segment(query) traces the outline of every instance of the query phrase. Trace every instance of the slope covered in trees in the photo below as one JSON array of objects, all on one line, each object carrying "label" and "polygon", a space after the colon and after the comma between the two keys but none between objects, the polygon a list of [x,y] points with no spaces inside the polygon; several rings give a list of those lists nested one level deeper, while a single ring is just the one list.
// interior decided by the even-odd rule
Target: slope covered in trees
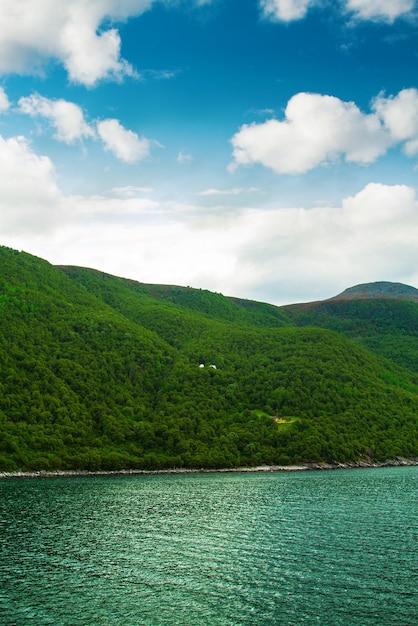
[{"label": "slope covered in trees", "polygon": [[[418,388],[415,370],[374,353],[344,328],[332,328],[334,322],[316,322],[317,328],[298,311],[230,298],[205,291],[179,287],[146,285],[81,268],[54,267],[39,258],[0,247],[0,469],[98,469],[192,467],[230,467],[246,465],[358,460],[366,456],[379,460],[399,456],[418,457]],[[373,332],[378,336],[397,332],[397,323]]]},{"label": "slope covered in trees", "polygon": [[359,342],[377,354],[385,357],[400,365],[418,373],[418,290],[408,286],[389,283],[378,283],[369,285],[363,285],[347,290],[335,298],[321,302],[287,306],[282,308],[297,326],[314,326],[335,330]]}]

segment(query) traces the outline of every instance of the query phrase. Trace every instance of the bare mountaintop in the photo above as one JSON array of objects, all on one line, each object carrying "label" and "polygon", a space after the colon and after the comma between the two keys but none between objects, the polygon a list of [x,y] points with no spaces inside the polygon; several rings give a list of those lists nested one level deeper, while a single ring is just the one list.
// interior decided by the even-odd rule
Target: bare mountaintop
[{"label": "bare mountaintop", "polygon": [[334,300],[344,300],[365,299],[376,298],[393,299],[410,300],[418,302],[418,289],[411,286],[400,283],[382,281],[357,285],[347,289],[345,291],[331,299]]}]

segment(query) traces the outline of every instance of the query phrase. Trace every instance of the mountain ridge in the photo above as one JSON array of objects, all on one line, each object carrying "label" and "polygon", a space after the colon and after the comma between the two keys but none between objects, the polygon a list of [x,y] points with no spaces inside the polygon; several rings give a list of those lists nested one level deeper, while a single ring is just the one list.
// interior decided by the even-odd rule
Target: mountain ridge
[{"label": "mountain ridge", "polygon": [[161,297],[165,293],[185,294],[189,292],[209,293],[213,296],[220,297],[231,301],[243,307],[249,308],[262,305],[276,309],[284,310],[288,307],[300,306],[317,304],[321,302],[349,299],[400,299],[418,302],[418,289],[404,283],[388,281],[374,281],[366,283],[362,283],[347,288],[342,292],[334,296],[320,300],[292,303],[284,305],[275,305],[267,302],[233,296],[228,296],[210,291],[206,289],[167,284],[146,283],[133,279],[129,279],[110,274],[96,269],[86,267],[69,265],[54,265],[57,269],[69,273],[76,271],[94,272],[104,277],[119,279],[136,286],[157,297]]}]

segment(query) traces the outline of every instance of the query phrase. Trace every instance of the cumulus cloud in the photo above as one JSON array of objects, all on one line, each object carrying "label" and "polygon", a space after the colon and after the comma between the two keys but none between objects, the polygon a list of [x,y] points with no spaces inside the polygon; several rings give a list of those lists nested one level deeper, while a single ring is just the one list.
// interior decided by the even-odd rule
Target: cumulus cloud
[{"label": "cumulus cloud", "polygon": [[411,156],[418,152],[418,89],[411,88],[402,90],[397,96],[390,96],[387,98],[381,95],[376,98],[373,103],[373,107],[381,119],[393,138],[394,142],[405,142],[404,148],[406,153]]},{"label": "cumulus cloud", "polygon": [[55,129],[55,139],[70,144],[88,137],[95,138],[99,137],[103,141],[105,149],[113,153],[117,158],[128,163],[134,163],[146,157],[149,153],[151,143],[148,139],[142,138],[132,131],[125,129],[117,119],[108,119],[97,122],[97,133],[94,127],[86,122],[81,108],[74,103],[62,99],[54,100],[36,94],[26,97],[22,97],[19,101],[19,111],[34,117],[40,116],[46,118]]},{"label": "cumulus cloud", "polygon": [[288,22],[301,19],[305,17],[308,11],[309,7],[315,4],[317,0],[260,0],[260,6],[265,17],[285,22]]},{"label": "cumulus cloud", "polygon": [[7,95],[2,87],[0,87],[0,113],[6,111],[10,108],[10,103]]},{"label": "cumulus cloud", "polygon": [[56,130],[55,138],[68,144],[72,144],[76,141],[88,137],[93,137],[95,134],[93,130],[86,122],[84,118],[83,112],[79,106],[73,103],[62,99],[54,100],[48,99],[38,95],[30,95],[32,96],[19,98],[19,106],[21,111],[33,117],[38,116],[42,116],[49,120]]},{"label": "cumulus cloud", "polygon": [[115,28],[103,29],[103,23],[121,21],[144,12],[151,6],[153,0],[70,0],[61,3],[55,0],[3,0],[0,4],[0,72],[7,73],[13,72],[26,73],[40,70],[48,59],[56,59],[64,65],[72,81],[91,86],[101,79],[112,78],[120,79],[123,75],[134,73],[133,69],[120,55],[121,42],[119,33]]},{"label": "cumulus cloud", "polygon": [[380,20],[390,22],[413,11],[415,4],[415,0],[346,0],[345,5],[347,10],[353,12],[358,19],[367,20]]},{"label": "cumulus cloud", "polygon": [[133,69],[120,55],[121,42],[119,33],[115,28],[103,29],[103,23],[108,21],[117,22],[142,13],[150,7],[153,0],[76,0],[67,0],[61,3],[54,0],[2,0],[0,7],[0,72],[19,72],[23,73],[37,71],[50,58],[56,59],[64,65],[71,79],[76,82],[91,86],[101,79],[110,78],[120,79],[124,74],[133,74]]},{"label": "cumulus cloud", "polygon": [[128,163],[134,163],[148,156],[150,149],[150,141],[145,138],[140,138],[137,134],[130,130],[125,129],[117,119],[107,119],[97,123],[97,128],[99,135],[104,143],[106,149],[112,152],[120,159]]},{"label": "cumulus cloud", "polygon": [[372,103],[372,113],[364,113],[352,102],[345,102],[333,96],[316,94],[302,93],[297,94],[290,99],[286,107],[283,120],[271,119],[264,122],[245,125],[232,137],[233,160],[229,167],[231,172],[241,165],[250,165],[258,163],[272,169],[278,173],[293,174],[302,173],[318,166],[342,159],[347,161],[366,165],[373,162],[391,147],[403,142],[405,154],[411,156],[418,152],[418,91],[414,89],[405,89],[395,96],[384,97],[381,93]]},{"label": "cumulus cloud", "polygon": [[245,125],[232,137],[233,153],[233,162],[229,168],[233,170],[239,165],[262,164],[280,173],[292,174],[305,172],[321,164],[343,157],[346,161],[366,164],[372,162],[386,151],[391,142],[389,134],[383,127],[376,114],[363,114],[353,102],[344,102],[333,96],[305,93],[298,93],[290,99],[285,110],[285,119],[281,121],[274,119],[258,124]]},{"label": "cumulus cloud", "polygon": [[5,139],[0,135],[0,231],[3,236],[8,234],[41,233],[49,233],[65,218],[62,212],[62,203],[63,197],[56,183],[54,167],[49,157],[37,155],[22,136]]},{"label": "cumulus cloud", "polygon": [[[0,5],[0,73],[39,73],[51,59],[57,61],[65,67],[71,81],[91,87],[103,79],[121,80],[126,75],[136,76],[136,71],[121,55],[121,40],[119,32],[114,25],[141,14],[148,10],[157,0],[1,0]],[[198,6],[210,3],[213,0],[192,0]],[[173,0],[162,0],[170,4]]]}]

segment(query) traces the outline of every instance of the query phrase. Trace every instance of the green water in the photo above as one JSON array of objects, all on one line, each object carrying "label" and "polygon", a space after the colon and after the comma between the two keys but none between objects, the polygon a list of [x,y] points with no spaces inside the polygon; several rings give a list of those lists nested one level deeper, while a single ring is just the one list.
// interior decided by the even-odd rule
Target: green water
[{"label": "green water", "polygon": [[0,624],[9,626],[134,625],[310,625],[413,626],[418,624],[418,468],[390,468],[386,469],[296,473],[180,475],[97,478],[13,479],[0,482]]}]

